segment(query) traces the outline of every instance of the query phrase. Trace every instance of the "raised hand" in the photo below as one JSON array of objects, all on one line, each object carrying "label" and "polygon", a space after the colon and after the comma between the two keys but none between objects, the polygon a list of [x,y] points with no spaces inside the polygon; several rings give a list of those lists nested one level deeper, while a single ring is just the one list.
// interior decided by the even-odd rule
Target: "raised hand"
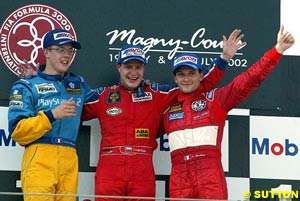
[{"label": "raised hand", "polygon": [[52,113],[55,119],[62,119],[66,117],[75,116],[76,116],[76,104],[73,99],[74,98],[70,98],[70,99],[57,106],[56,108],[52,109]]},{"label": "raised hand", "polygon": [[237,50],[241,48],[241,47],[246,45],[246,42],[242,42],[241,40],[244,36],[244,34],[241,34],[241,30],[239,29],[235,29],[230,35],[228,39],[223,34],[223,51],[222,55],[224,60],[228,61],[233,58],[233,57],[237,51]]},{"label": "raised hand", "polygon": [[18,65],[21,70],[22,68],[22,73],[19,75],[17,75],[21,78],[29,77],[33,76],[36,76],[37,75],[37,71],[39,67],[39,63],[38,62],[36,66],[30,64],[28,61],[24,60],[22,61],[25,63],[19,63]]},{"label": "raised hand", "polygon": [[280,28],[280,29],[277,36],[277,42],[276,47],[275,45],[277,51],[282,54],[283,52],[293,46],[295,42],[294,38],[292,34],[286,31],[284,31],[284,27],[283,24]]}]

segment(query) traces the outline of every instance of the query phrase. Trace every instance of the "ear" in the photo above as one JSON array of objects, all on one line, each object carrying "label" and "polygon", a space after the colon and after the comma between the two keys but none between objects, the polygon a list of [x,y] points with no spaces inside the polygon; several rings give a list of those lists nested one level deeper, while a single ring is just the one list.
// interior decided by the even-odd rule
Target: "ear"
[{"label": "ear", "polygon": [[199,78],[200,76],[199,80],[202,81],[204,78],[204,73],[201,71],[199,74]]},{"label": "ear", "polygon": [[118,71],[119,73],[120,71],[121,64],[120,66],[120,64],[116,64],[116,68]]},{"label": "ear", "polygon": [[45,57],[48,58],[49,58],[50,50],[49,50],[46,48],[44,48],[43,51]]},{"label": "ear", "polygon": [[175,83],[177,84],[178,82],[175,75],[173,77]]}]

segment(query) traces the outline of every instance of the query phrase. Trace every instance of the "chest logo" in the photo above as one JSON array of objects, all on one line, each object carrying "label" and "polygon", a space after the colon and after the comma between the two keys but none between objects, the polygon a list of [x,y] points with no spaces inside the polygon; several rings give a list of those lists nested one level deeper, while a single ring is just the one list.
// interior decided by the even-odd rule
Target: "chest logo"
[{"label": "chest logo", "polygon": [[82,93],[80,87],[80,83],[78,82],[71,82],[73,81],[66,83],[66,90],[68,94],[80,94]]},{"label": "chest logo", "polygon": [[136,138],[149,138],[149,129],[145,128],[136,128],[135,131]]},{"label": "chest logo", "polygon": [[107,103],[119,103],[120,101],[120,91],[115,91],[113,92],[109,92],[108,97]]},{"label": "chest logo", "polygon": [[122,109],[115,107],[111,108],[108,108],[106,111],[107,114],[111,116],[114,116],[122,113]]},{"label": "chest logo", "polygon": [[152,100],[152,93],[150,92],[145,92],[145,95],[140,97],[138,97],[136,93],[134,93],[132,94],[132,98],[133,102],[139,102]]},{"label": "chest logo", "polygon": [[170,114],[172,112],[176,112],[182,110],[182,106],[180,103],[179,105],[175,105],[170,107],[170,112],[169,110]]},{"label": "chest logo", "polygon": [[175,113],[170,113],[169,116],[169,121],[180,119],[183,119],[184,117],[184,112],[173,112]]},{"label": "chest logo", "polygon": [[39,84],[35,85],[35,86],[37,90],[38,94],[42,94],[53,93],[57,92],[57,91],[53,83],[48,83],[50,84],[44,83],[43,84]]},{"label": "chest logo", "polygon": [[194,101],[191,105],[192,110],[196,111],[200,111],[204,109],[205,107],[206,109],[206,101],[202,100],[196,100],[198,101]]}]

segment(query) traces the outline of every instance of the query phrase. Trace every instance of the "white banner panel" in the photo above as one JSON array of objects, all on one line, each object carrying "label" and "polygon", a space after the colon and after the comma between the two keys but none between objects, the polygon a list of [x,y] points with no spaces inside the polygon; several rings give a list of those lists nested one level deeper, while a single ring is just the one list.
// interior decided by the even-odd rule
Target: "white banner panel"
[{"label": "white banner panel", "polygon": [[18,143],[13,142],[11,138],[9,137],[8,126],[8,120],[7,116],[8,112],[8,107],[0,107],[0,115],[1,113],[0,120],[0,170],[17,171],[19,171],[21,167],[21,164],[23,153],[24,148],[18,145]]},{"label": "white banner panel", "polygon": [[285,29],[286,30],[293,34],[293,35],[295,39],[295,45],[289,49],[283,54],[288,55],[294,55],[299,56],[300,54],[300,28],[299,24],[300,14],[299,10],[300,6],[300,1],[298,0],[281,0],[281,15],[280,13],[281,19],[281,24],[284,25]]},{"label": "white banner panel", "polygon": [[244,192],[248,192],[250,188],[250,179],[248,178],[241,178],[227,177],[226,180],[228,188],[228,200],[244,200],[243,194]]},{"label": "white banner panel", "polygon": [[299,154],[300,140],[300,118],[286,117],[255,116],[250,116],[250,178],[286,179],[294,180],[299,177],[300,153]]}]

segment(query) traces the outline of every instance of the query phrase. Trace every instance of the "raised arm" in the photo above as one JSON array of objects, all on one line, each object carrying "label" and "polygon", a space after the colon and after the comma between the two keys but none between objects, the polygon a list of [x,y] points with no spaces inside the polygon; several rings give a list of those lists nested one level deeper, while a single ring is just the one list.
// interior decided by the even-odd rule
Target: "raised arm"
[{"label": "raised arm", "polygon": [[228,111],[243,101],[248,97],[249,97],[252,92],[259,87],[262,81],[267,78],[267,77],[276,66],[280,60],[281,57],[284,51],[290,48],[294,43],[294,38],[289,32],[285,32],[282,25],[278,33],[277,42],[275,46],[270,50],[263,55],[260,59],[244,72],[236,77],[234,80],[224,87],[217,89],[216,93],[218,93],[218,99],[220,107]]},{"label": "raised arm", "polygon": [[234,29],[228,38],[228,39],[223,34],[223,50],[222,54],[218,57],[211,63],[210,67],[203,72],[205,77],[202,81],[201,85],[202,89],[203,92],[207,92],[214,88],[220,82],[223,77],[225,73],[225,69],[228,63],[233,57],[238,50],[242,47],[246,45],[246,42],[242,42],[241,40],[244,36],[244,34],[241,34],[241,30],[239,29]]}]

